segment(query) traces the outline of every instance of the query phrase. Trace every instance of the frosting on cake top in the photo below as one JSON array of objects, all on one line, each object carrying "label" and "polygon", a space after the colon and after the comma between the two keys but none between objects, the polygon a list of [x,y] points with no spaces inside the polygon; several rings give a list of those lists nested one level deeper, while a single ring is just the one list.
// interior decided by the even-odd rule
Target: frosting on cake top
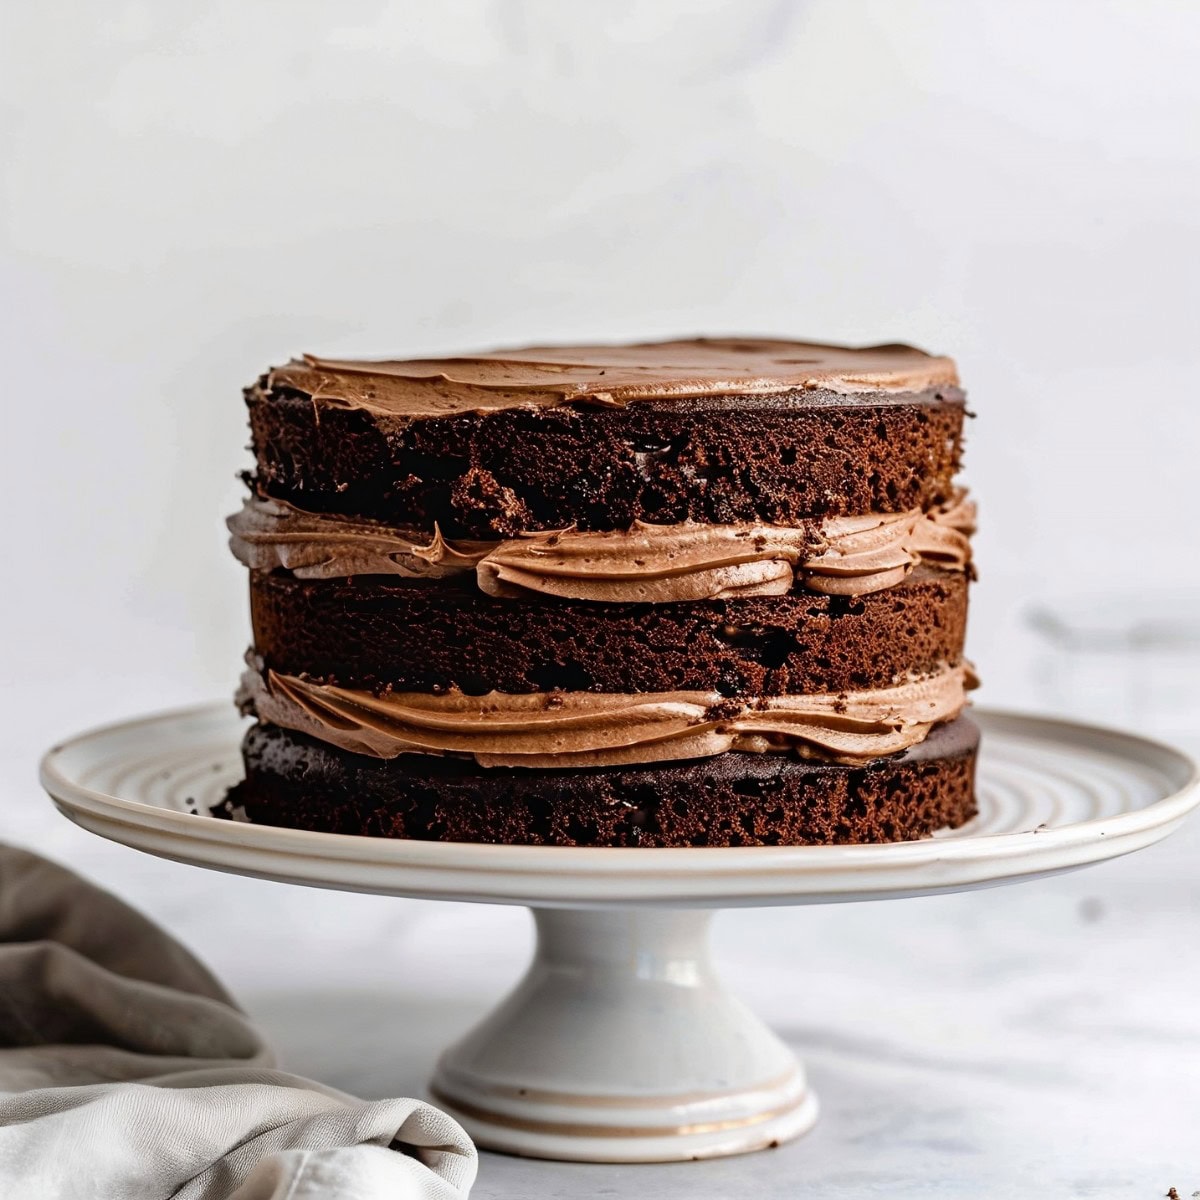
[{"label": "frosting on cake top", "polygon": [[385,360],[339,360],[307,355],[268,372],[266,387],[295,389],[319,404],[360,409],[383,416],[412,419],[521,407],[550,407],[577,402],[618,407],[634,401],[732,395],[764,395],[817,390],[848,396],[884,393],[911,393],[958,385],[954,361],[899,344],[857,348],[777,339],[731,337],[692,339],[628,345],[530,347],[435,359]]}]

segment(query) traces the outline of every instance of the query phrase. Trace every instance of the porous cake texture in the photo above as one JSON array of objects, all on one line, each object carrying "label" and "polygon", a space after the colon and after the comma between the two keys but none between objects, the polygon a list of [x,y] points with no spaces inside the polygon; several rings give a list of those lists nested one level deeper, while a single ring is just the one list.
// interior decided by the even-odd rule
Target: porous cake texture
[{"label": "porous cake texture", "polygon": [[780,340],[724,338],[635,345],[533,348],[443,359],[356,362],[305,357],[268,372],[247,390],[255,459],[244,509],[229,520],[234,552],[249,569],[253,636],[238,702],[256,720],[243,743],[246,773],[219,811],[254,822],[377,836],[531,844],[622,846],[718,846],[877,842],[917,838],[971,817],[977,730],[962,713],[974,677],[963,657],[974,506],[956,482],[965,405],[953,362],[898,345],[854,349]]}]

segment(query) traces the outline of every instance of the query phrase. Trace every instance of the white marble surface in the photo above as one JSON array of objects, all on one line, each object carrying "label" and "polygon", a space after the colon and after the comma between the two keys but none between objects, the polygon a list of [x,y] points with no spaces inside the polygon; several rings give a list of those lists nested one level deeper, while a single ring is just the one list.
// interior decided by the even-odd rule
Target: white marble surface
[{"label": "white marble surface", "polygon": [[[1156,1197],[1174,1185],[1185,1198],[1200,1187],[1200,824],[1194,821],[1170,842],[1130,858],[1055,879],[956,896],[823,908],[728,911],[716,923],[716,953],[726,977],[804,1058],[824,1106],[814,1133],[776,1151],[710,1163],[647,1167],[574,1166],[485,1155],[475,1197],[734,1197],[989,1196]],[[530,924],[524,910],[388,900],[257,882],[163,862],[88,836],[55,815],[31,782],[35,748],[94,714],[100,697],[77,694],[54,715],[31,703],[7,728],[0,788],[26,801],[10,807],[9,835],[76,865],[154,915],[197,950],[222,975],[269,1034],[287,1066],[367,1097],[421,1091],[440,1047],[473,1023],[518,976],[530,949]],[[136,689],[146,706],[173,700],[172,688],[143,681]]]}]

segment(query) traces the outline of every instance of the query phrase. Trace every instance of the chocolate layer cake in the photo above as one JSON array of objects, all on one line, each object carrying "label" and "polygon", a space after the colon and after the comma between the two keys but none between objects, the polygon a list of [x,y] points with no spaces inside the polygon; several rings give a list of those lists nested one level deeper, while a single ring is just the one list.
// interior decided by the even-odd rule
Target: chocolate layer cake
[{"label": "chocolate layer cake", "polygon": [[391,837],[557,845],[718,846],[891,841],[920,837],[971,817],[977,730],[962,713],[972,674],[962,657],[974,508],[956,484],[965,407],[953,363],[901,345],[860,349],[753,339],[703,339],[621,347],[536,348],[438,360],[347,362],[306,357],[270,371],[247,390],[256,463],[244,509],[229,520],[234,552],[251,570],[252,645],[239,702],[256,720],[243,743],[247,778],[230,792],[222,813],[256,822]]}]

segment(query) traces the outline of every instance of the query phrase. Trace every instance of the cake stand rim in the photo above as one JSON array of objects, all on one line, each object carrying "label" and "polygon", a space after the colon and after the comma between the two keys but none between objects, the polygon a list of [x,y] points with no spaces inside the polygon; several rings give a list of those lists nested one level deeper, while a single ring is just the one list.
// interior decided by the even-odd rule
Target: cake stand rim
[{"label": "cake stand rim", "polygon": [[[344,890],[549,907],[607,907],[681,904],[717,907],[801,903],[940,893],[1023,879],[1117,857],[1166,837],[1200,802],[1200,765],[1181,749],[1141,734],[1042,714],[987,708],[970,710],[984,730],[1056,744],[1092,742],[1115,756],[1154,766],[1172,790],[1139,807],[1058,826],[880,844],[817,846],[652,848],[519,846],[389,839],[232,822],[111,795],[70,778],[61,760],[94,744],[158,724],[231,718],[225,737],[240,730],[227,703],[211,702],[159,711],[91,728],[55,743],[39,763],[39,781],[65,816],[93,833],[160,856],[237,873]],[[965,879],[942,876],[941,868],[956,865],[985,872]],[[909,873],[933,867],[931,877],[915,880]],[[664,889],[647,895],[646,885],[656,883]],[[344,877],[355,868],[363,874],[357,880]],[[592,880],[604,890],[588,890],[585,880]]]}]

